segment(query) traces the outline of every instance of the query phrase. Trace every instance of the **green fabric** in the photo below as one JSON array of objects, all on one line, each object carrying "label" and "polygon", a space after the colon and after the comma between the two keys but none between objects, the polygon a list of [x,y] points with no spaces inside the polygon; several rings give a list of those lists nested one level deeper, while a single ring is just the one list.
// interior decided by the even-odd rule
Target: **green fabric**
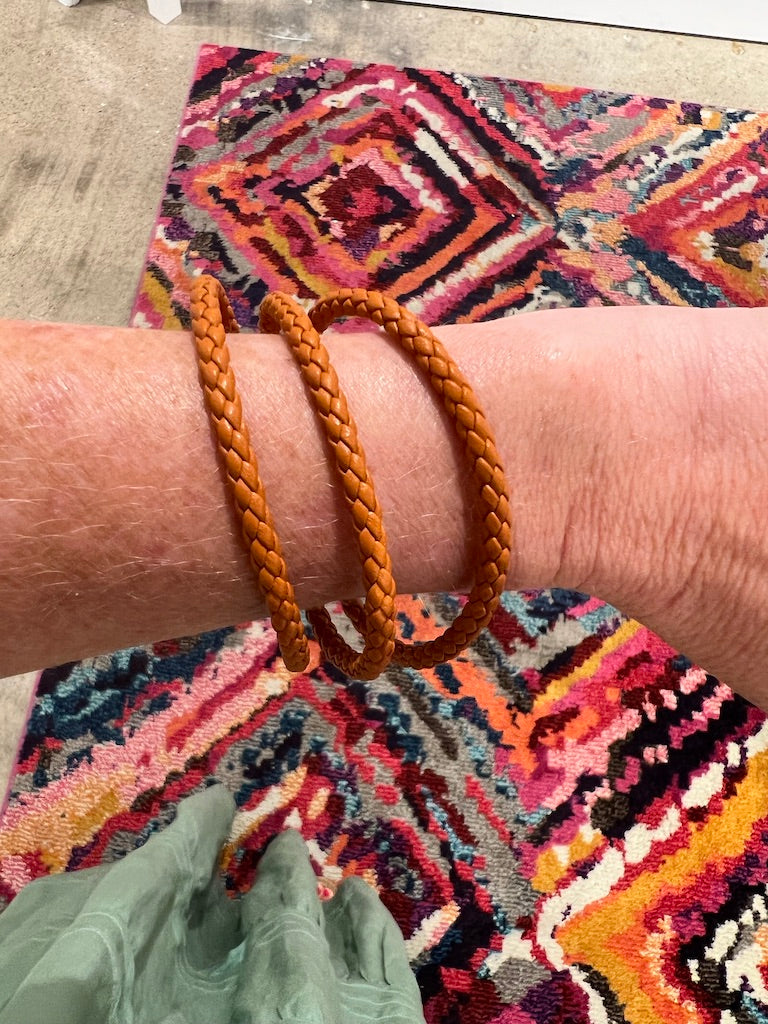
[{"label": "green fabric", "polygon": [[298,833],[288,830],[272,840],[261,861],[255,885],[242,899],[229,899],[217,870],[220,851],[229,834],[236,807],[230,794],[218,784],[183,801],[174,823],[116,864],[38,879],[25,888],[0,917],[0,1024],[351,1024],[374,1021],[389,1024],[419,1024],[423,1019],[419,994],[400,931],[372,888],[358,878],[346,878],[331,901],[321,902],[306,846]]}]

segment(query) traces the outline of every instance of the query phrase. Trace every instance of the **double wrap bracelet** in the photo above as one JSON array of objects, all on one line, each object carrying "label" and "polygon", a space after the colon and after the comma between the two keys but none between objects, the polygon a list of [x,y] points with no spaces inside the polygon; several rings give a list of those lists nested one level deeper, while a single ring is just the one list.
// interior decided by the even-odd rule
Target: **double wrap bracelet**
[{"label": "double wrap bracelet", "polygon": [[[399,304],[378,292],[359,289],[339,289],[316,303],[309,312],[284,293],[269,293],[260,307],[260,331],[282,335],[289,344],[310,392],[333,452],[345,498],[356,530],[366,594],[365,603],[345,601],[341,605],[363,639],[363,651],[356,651],[342,638],[324,607],[306,612],[324,657],[350,677],[367,680],[377,677],[390,662],[415,668],[429,668],[453,658],[476,638],[492,617],[503,591],[510,558],[511,534],[508,488],[492,434],[469,383],[431,330]],[[391,336],[412,356],[444,404],[460,438],[481,507],[478,563],[469,597],[454,622],[439,637],[421,644],[407,644],[396,636],[396,589],[382,516],[357,429],[320,336],[335,320],[353,317],[371,320]],[[293,672],[304,672],[309,662],[308,642],[245,423],[225,335],[240,330],[222,284],[209,274],[195,278],[191,291],[190,312],[204,396],[253,571],[265,599],[286,667]]]}]

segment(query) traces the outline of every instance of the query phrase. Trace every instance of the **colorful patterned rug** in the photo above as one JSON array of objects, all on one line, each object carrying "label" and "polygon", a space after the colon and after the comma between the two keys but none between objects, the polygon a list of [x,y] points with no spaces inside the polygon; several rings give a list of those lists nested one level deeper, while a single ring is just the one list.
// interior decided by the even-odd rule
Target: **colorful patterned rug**
[{"label": "colorful patterned rug", "polygon": [[[597,1024],[601,1022],[741,1024],[768,1021],[768,729],[763,715],[640,626],[587,594],[547,591],[507,594],[490,628],[464,658],[431,671],[391,670],[375,683],[352,682],[327,666],[291,680],[280,665],[271,629],[256,623],[55,668],[42,674],[0,831],[0,898],[7,903],[33,877],[119,858],[173,818],[178,801],[216,777],[234,792],[240,811],[225,863],[232,894],[248,887],[267,838],[288,825],[300,828],[326,881],[356,872],[376,886],[403,930],[430,1024]],[[768,117],[659,99],[540,84],[203,46],[133,312],[135,326],[184,328],[189,275],[206,269],[222,278],[246,326],[266,289],[284,288],[308,300],[337,283],[385,288],[433,324],[484,319],[561,305],[657,303],[709,306],[763,303],[768,229]],[[402,629],[417,640],[432,637],[455,612],[456,596],[402,598]]]}]

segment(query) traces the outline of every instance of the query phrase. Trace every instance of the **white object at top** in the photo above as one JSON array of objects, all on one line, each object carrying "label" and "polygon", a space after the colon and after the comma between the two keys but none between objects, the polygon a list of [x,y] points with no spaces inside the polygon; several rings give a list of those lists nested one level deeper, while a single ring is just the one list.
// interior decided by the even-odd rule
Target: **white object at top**
[{"label": "white object at top", "polygon": [[[148,9],[150,14],[164,24],[168,24],[182,13],[181,6],[181,0],[147,0]],[[60,0],[60,2],[66,6],[71,7],[78,4],[81,0]]]},{"label": "white object at top", "polygon": [[149,12],[158,20],[164,24],[167,24],[182,14],[181,5],[181,0],[148,0],[148,4]]},{"label": "white object at top", "polygon": [[[768,42],[768,4],[763,0],[731,0],[726,4],[708,0],[644,0],[640,3],[635,0],[429,0],[430,3],[448,7],[472,9],[498,13],[521,15],[643,29],[647,29],[735,40]],[[423,2],[423,0],[405,0],[405,2]]]}]

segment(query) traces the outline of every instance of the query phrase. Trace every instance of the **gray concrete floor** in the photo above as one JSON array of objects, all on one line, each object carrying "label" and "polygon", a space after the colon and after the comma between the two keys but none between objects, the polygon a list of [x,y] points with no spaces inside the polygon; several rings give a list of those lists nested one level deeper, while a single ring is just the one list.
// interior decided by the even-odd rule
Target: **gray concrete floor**
[{"label": "gray concrete floor", "polygon": [[[184,14],[167,27],[147,15],[145,0],[85,0],[70,9],[53,0],[1,0],[0,13],[2,111],[0,121],[0,310],[6,318],[126,325],[200,43],[211,42],[266,50],[446,69],[615,90],[768,111],[768,46],[746,43],[367,0],[183,0]],[[16,750],[35,675],[0,681],[0,802]]]}]

